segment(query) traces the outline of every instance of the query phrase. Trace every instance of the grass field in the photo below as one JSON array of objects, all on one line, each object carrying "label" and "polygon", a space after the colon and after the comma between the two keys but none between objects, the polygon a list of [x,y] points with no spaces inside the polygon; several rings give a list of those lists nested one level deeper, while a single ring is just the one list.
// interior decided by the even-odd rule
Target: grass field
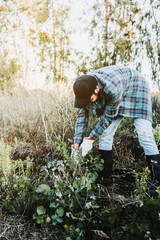
[{"label": "grass field", "polygon": [[[11,95],[7,94],[0,97],[0,131],[1,135],[0,146],[0,239],[21,239],[25,240],[40,239],[44,240],[61,239],[71,240],[112,239],[114,240],[123,239],[139,240],[144,239],[158,239],[160,236],[159,230],[160,197],[153,199],[148,195],[147,190],[150,184],[149,177],[149,173],[146,167],[145,158],[143,150],[139,145],[136,134],[134,130],[132,119],[127,118],[123,120],[116,134],[113,147],[114,153],[114,167],[111,181],[100,183],[96,181],[98,171],[104,167],[97,154],[98,143],[95,144],[93,150],[87,157],[79,159],[79,164],[76,164],[70,156],[71,151],[70,146],[73,141],[75,121],[76,121],[76,111],[73,106],[73,98],[72,87],[68,84],[62,84],[56,84],[54,91],[48,92],[37,90],[27,91],[23,88],[16,91]],[[152,98],[153,104],[153,118],[154,134],[158,145],[160,148],[160,129],[159,131],[160,116],[159,98]],[[91,130],[98,120],[97,118],[91,118],[88,131]]]}]

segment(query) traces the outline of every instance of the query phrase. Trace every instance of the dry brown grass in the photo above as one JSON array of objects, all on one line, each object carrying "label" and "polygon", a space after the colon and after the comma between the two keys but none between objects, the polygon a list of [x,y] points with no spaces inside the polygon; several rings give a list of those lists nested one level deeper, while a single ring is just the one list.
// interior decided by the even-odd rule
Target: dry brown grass
[{"label": "dry brown grass", "polygon": [[15,158],[19,157],[24,158],[28,155],[32,157],[36,154],[40,154],[44,149],[46,150],[55,139],[60,135],[63,141],[68,138],[72,138],[74,134],[75,116],[76,116],[74,107],[73,106],[73,100],[72,85],[67,84],[63,83],[55,84],[55,90],[48,92],[40,90],[33,90],[28,92],[24,89],[20,89],[16,91],[13,95],[5,95],[0,97],[0,131],[5,141],[12,146]]}]

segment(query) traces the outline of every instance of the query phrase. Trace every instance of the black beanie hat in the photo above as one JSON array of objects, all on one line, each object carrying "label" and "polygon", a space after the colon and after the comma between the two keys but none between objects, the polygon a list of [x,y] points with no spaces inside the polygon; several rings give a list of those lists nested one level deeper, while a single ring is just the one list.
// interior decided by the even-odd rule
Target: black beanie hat
[{"label": "black beanie hat", "polygon": [[79,108],[84,108],[89,104],[90,98],[94,92],[94,91],[96,88],[97,83],[96,78],[90,75],[83,75],[79,77],[78,77],[75,82],[73,86],[73,88],[75,95],[75,100],[74,107]]}]

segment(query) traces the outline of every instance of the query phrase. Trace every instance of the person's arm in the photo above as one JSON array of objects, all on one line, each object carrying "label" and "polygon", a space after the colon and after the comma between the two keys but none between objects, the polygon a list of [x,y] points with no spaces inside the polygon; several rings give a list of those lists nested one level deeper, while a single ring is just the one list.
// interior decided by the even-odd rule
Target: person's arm
[{"label": "person's arm", "polygon": [[113,89],[110,89],[113,91],[108,91],[108,89],[107,87],[105,88],[104,89],[106,101],[106,105],[105,110],[101,119],[97,124],[94,129],[93,129],[89,135],[89,137],[93,139],[97,139],[102,133],[103,135],[104,130],[108,127],[114,118],[115,117],[118,115],[118,112],[121,100],[122,100],[122,93],[121,89],[114,86],[113,85]]},{"label": "person's arm", "polygon": [[112,120],[113,119],[110,119],[107,117],[105,111],[101,119],[94,128],[89,135],[89,138],[96,140],[104,131],[110,124]]},{"label": "person's arm", "polygon": [[88,124],[89,114],[87,109],[78,109],[77,112],[77,119],[75,129],[74,141],[74,145],[75,149],[79,149],[79,145],[81,142],[86,131]]}]

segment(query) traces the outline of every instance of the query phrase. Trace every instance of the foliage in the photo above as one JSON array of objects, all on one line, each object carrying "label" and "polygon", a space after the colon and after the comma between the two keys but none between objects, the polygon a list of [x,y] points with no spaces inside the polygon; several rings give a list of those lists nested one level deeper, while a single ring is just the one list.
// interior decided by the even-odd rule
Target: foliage
[{"label": "foliage", "polygon": [[[0,24],[1,34],[0,39],[2,59],[1,60],[1,83],[5,82],[5,87],[9,87],[11,80],[15,85],[15,80],[17,80],[27,87],[30,83],[30,77],[35,79],[35,73],[37,73],[44,79],[46,84],[66,79],[65,69],[69,68],[70,64],[70,37],[70,27],[68,23],[69,9],[69,3],[65,2],[63,4],[57,1],[45,1],[40,0],[30,1],[22,1],[18,2],[16,1],[9,0],[0,2]],[[6,53],[7,52],[9,57],[5,63],[2,61]],[[43,72],[41,76],[39,71]],[[15,76],[16,72],[18,76]]]},{"label": "foliage", "polygon": [[32,179],[31,179],[33,172],[33,165],[32,161],[29,157],[25,160],[24,161],[20,160],[13,161],[10,157],[10,147],[6,146],[4,142],[0,142],[0,154],[1,158],[0,173],[0,202],[4,209],[12,213],[18,213],[25,214],[25,213],[29,214],[34,204],[35,198],[33,192],[36,186],[36,182],[33,186],[32,184]]},{"label": "foliage", "polygon": [[[36,219],[37,223],[46,226],[47,224],[56,225],[60,224],[63,225],[66,231],[67,239],[99,239],[103,238],[106,239],[110,237],[117,240],[124,236],[124,239],[128,239],[129,233],[132,240],[136,237],[140,239],[149,231],[151,235],[158,236],[158,232],[152,229],[153,218],[157,223],[158,225],[157,216],[159,209],[159,199],[153,199],[148,195],[147,190],[149,186],[148,177],[149,173],[147,169],[139,173],[135,171],[135,185],[133,193],[129,193],[131,197],[127,198],[116,193],[104,184],[104,185],[97,184],[96,180],[98,175],[97,174],[102,167],[102,164],[97,157],[93,157],[93,153],[85,158],[79,157],[79,163],[74,162],[69,155],[68,146],[58,138],[54,145],[55,154],[64,160],[46,159],[46,165],[42,166],[40,178],[42,182],[38,187],[36,191],[39,197],[39,204],[36,211],[33,215],[33,218]],[[146,210],[147,214],[147,218],[145,222],[142,222],[141,219]],[[154,217],[150,220],[149,215],[152,209],[154,212]],[[136,216],[139,224],[133,226]],[[155,201],[158,205],[155,210]],[[151,208],[148,210],[148,205]]]},{"label": "foliage", "polygon": [[137,200],[138,204],[140,207],[143,206],[144,202],[145,197],[146,198],[150,198],[150,196],[148,195],[146,190],[149,188],[149,184],[147,180],[149,179],[149,175],[150,171],[148,170],[148,166],[146,169],[145,168],[141,174],[140,174],[135,171],[134,170],[135,176],[135,199]]},{"label": "foliage", "polygon": [[[159,12],[159,4],[157,0],[146,0],[142,2],[140,1],[122,1],[116,0],[100,1],[96,0],[88,4],[88,8],[84,7],[83,12],[83,16],[81,20],[83,25],[84,16],[88,15],[87,22],[83,28],[82,32],[85,31],[91,43],[91,45],[86,55],[84,52],[78,54],[79,59],[77,69],[78,74],[88,72],[89,70],[116,64],[130,65],[142,72],[144,71],[144,76],[150,75],[149,78],[159,86],[159,38],[159,20],[158,16]],[[146,64],[147,66],[147,73],[146,72]]]},{"label": "foliage", "polygon": [[0,62],[1,60],[0,69],[0,90],[4,91],[7,90],[11,90],[11,89],[16,82],[17,80],[17,72],[18,72],[20,68],[19,67],[16,63],[16,60],[14,58],[12,59],[9,58],[9,56],[2,57],[0,54]]},{"label": "foliage", "polygon": [[[64,227],[71,236],[75,235],[77,239],[82,239],[87,222],[92,222],[98,213],[100,206],[97,205],[98,196],[96,197],[94,192],[96,188],[95,182],[97,177],[97,172],[102,168],[102,164],[97,157],[86,159],[79,158],[79,163],[75,163],[73,159],[69,155],[66,144],[59,140],[54,144],[55,153],[64,159],[64,160],[53,161],[53,160],[46,161],[46,165],[42,166],[41,171],[42,172],[41,177],[43,180],[49,178],[48,182],[52,182],[52,188],[45,184],[40,184],[36,191],[39,195],[41,200],[43,200],[45,195],[45,205],[39,205],[36,212],[33,216],[34,220],[35,218],[39,224],[44,225],[49,221],[52,225],[56,225],[59,223],[63,223]],[[75,227],[72,223],[71,225],[73,219],[77,223]]]},{"label": "foliage", "polygon": [[[101,2],[94,0],[90,9],[86,9],[86,14],[89,10],[89,12],[92,17],[89,18],[89,22],[90,21],[85,30],[90,33],[90,37],[94,43],[91,51],[89,61],[87,55],[85,61],[83,57],[83,63],[77,68],[79,72],[84,71],[86,66],[89,67],[88,61],[90,64],[90,68],[95,69],[106,66],[110,65],[123,64],[127,64],[131,61],[132,57],[132,53],[134,49],[134,45],[136,44],[136,20],[137,16],[141,11],[136,1],[119,1],[105,1]],[[84,60],[86,64],[84,68],[84,66]]]},{"label": "foliage", "polygon": [[[152,79],[159,85],[159,14],[158,16],[159,4],[158,0],[145,0],[144,4],[140,1],[135,0],[129,1],[118,0],[98,1],[99,0],[77,2],[81,6],[76,15],[71,18],[71,9],[74,2],[68,0],[62,3],[57,1],[44,1],[40,0],[30,1],[20,1],[20,2],[9,0],[0,2],[0,26],[1,34],[0,38],[1,50],[1,66],[0,68],[1,88],[11,87],[15,84],[17,80],[27,87],[30,85],[30,80],[34,80],[34,85],[39,84],[39,79],[43,79],[46,87],[50,86],[54,82],[73,79],[77,73],[86,73],[91,69],[116,64],[131,65],[141,71],[147,63],[149,65],[148,69]],[[79,50],[84,35],[87,36],[87,47],[82,51]],[[78,35],[74,40],[72,39]]]},{"label": "foliage", "polygon": [[41,168],[40,174],[36,181],[32,184],[33,163],[29,158],[24,161],[11,161],[12,174],[9,174],[9,181],[6,180],[2,172],[0,177],[1,185],[0,191],[1,195],[0,203],[7,210],[11,212],[28,215],[33,214],[33,219],[43,227],[50,226],[62,226],[66,232],[66,240],[75,239],[109,239],[128,239],[129,235],[131,240],[136,238],[141,239],[148,234],[153,239],[159,238],[159,209],[160,205],[159,198],[153,199],[148,195],[147,190],[149,186],[148,177],[149,172],[147,168],[140,172],[134,172],[135,178],[135,184],[134,191],[130,193],[129,197],[124,195],[116,194],[116,178],[113,182],[111,187],[109,183],[100,184],[96,182],[97,176],[103,165],[99,158],[94,156],[93,153],[83,159],[80,155],[78,164],[70,156],[69,143],[62,142],[60,138],[52,144],[55,155],[53,160],[53,156],[46,158],[45,163]]},{"label": "foliage", "polygon": [[31,160],[28,158],[27,160],[22,162],[21,160],[14,162],[12,162],[12,173],[9,177],[9,181],[6,181],[6,180],[1,173],[1,177],[0,179],[1,183],[1,187],[0,190],[2,193],[1,200],[1,204],[5,210],[6,210],[12,213],[26,214],[30,215],[32,211],[32,207],[33,207],[36,201],[36,198],[35,198],[33,193],[36,186],[36,184],[32,186],[32,182],[31,175],[33,172]]},{"label": "foliage", "polygon": [[152,105],[153,119],[153,127],[156,127],[159,123],[160,125],[160,97],[158,94],[153,97],[152,98]]},{"label": "foliage", "polygon": [[11,171],[11,165],[10,152],[10,148],[11,150],[10,146],[5,144],[3,138],[0,142],[0,169],[2,172],[7,182],[8,180],[8,176],[10,175]]},{"label": "foliage", "polygon": [[159,226],[159,217],[160,203],[159,198],[160,196],[156,199],[151,198],[147,192],[148,187],[149,188],[150,184],[148,180],[149,171],[147,166],[141,173],[139,173],[134,171],[135,175],[135,188],[134,192],[133,199],[137,200],[136,207],[136,209],[129,214],[124,224],[121,228],[116,239],[121,239],[122,235],[124,239],[126,239],[130,238],[131,240],[136,238],[137,239],[157,239],[160,235],[158,230]]},{"label": "foliage", "polygon": [[[159,88],[160,86],[159,78],[160,76],[160,67],[159,63],[160,57],[160,49],[159,45],[160,37],[160,30],[159,26],[158,13],[160,8],[158,0],[144,0],[142,7],[141,5],[142,13],[139,17],[137,27],[136,25],[138,37],[136,42],[137,46],[134,52],[132,53],[138,56],[143,56],[143,60],[146,57],[148,60],[151,72],[151,76],[152,80],[156,83]],[[140,70],[143,64],[142,62],[138,60],[137,63],[137,67],[139,64],[139,68]]]},{"label": "foliage", "polygon": [[156,128],[153,129],[153,132],[156,143],[159,149],[160,149],[160,125],[157,125]]}]

